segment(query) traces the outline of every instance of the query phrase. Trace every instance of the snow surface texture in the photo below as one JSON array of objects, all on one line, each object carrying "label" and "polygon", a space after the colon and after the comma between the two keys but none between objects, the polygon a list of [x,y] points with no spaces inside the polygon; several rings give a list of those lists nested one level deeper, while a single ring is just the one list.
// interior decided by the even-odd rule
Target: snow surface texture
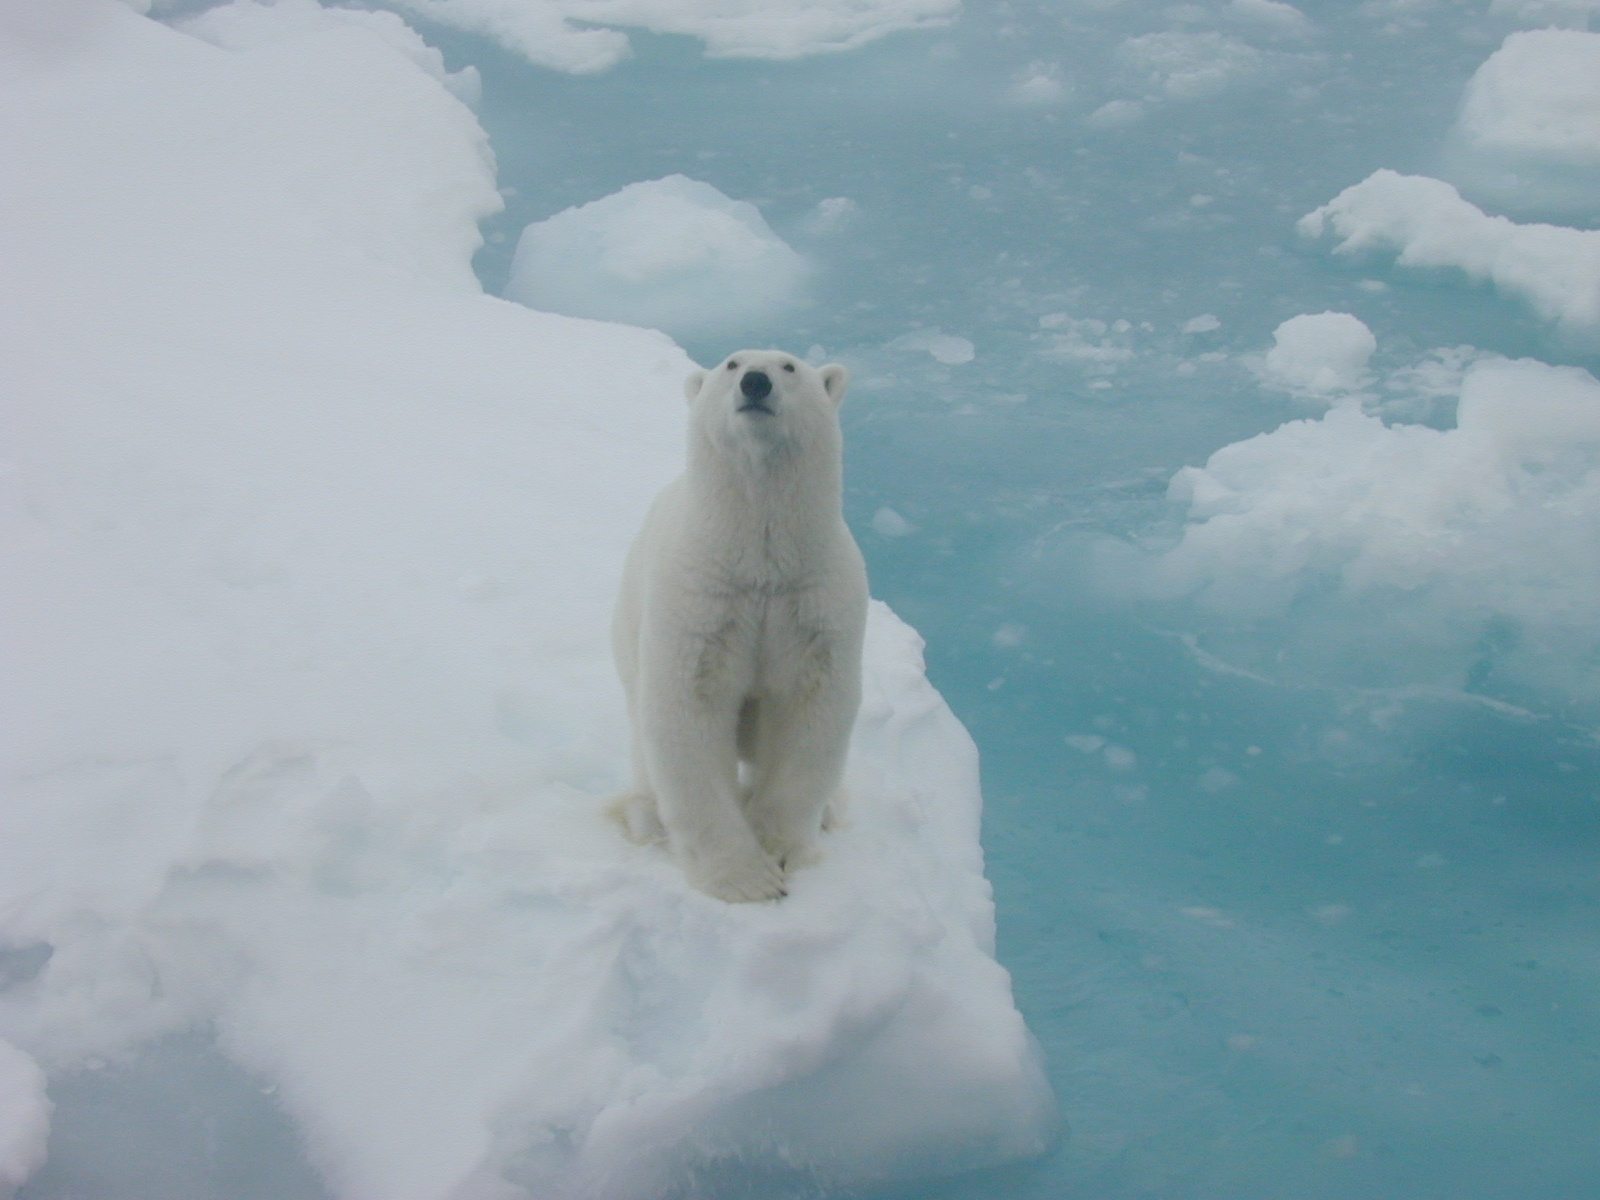
[{"label": "snow surface texture", "polygon": [[702,39],[711,56],[785,60],[855,48],[893,32],[943,23],[955,16],[960,0],[784,0],[755,4],[742,0],[385,0],[402,13],[489,37],[535,64],[577,73],[605,71],[630,55],[628,36],[612,26],[641,28],[655,33],[682,34]]},{"label": "snow surface texture", "polygon": [[1447,159],[1447,174],[1469,192],[1502,210],[1537,216],[1588,217],[1600,203],[1600,34],[1573,30],[1544,29],[1512,34],[1476,71],[1465,93]]},{"label": "snow surface texture", "polygon": [[[0,138],[8,148],[0,222],[8,246],[0,345],[7,464],[0,501],[8,558],[0,866],[0,1181],[35,1167],[49,1111],[39,1080],[122,1058],[167,1032],[213,1027],[221,1049],[273,1090],[331,1191],[352,1198],[655,1196],[736,1170],[854,1184],[1038,1153],[1049,1137],[1051,1098],[992,947],[993,913],[977,840],[980,799],[972,743],[922,675],[919,639],[880,605],[874,610],[847,822],[781,905],[728,907],[691,891],[663,852],[627,845],[599,813],[625,762],[625,724],[603,632],[626,540],[681,454],[683,352],[658,333],[531,312],[480,293],[468,266],[479,218],[498,204],[482,134],[469,111],[382,24],[307,22],[304,6],[280,6],[286,37],[251,34],[226,51],[108,3],[86,2],[69,39],[0,41]],[[275,18],[253,4],[206,18],[212,36]]]},{"label": "snow surface texture", "polygon": [[1462,270],[1471,280],[1491,283],[1497,291],[1524,302],[1566,341],[1584,349],[1600,348],[1600,232],[1546,224],[1518,224],[1504,217],[1487,215],[1444,181],[1381,169],[1300,220],[1298,229],[1309,238],[1336,237],[1335,253],[1348,256],[1394,253],[1401,267]]},{"label": "snow surface texture", "polygon": [[[1184,468],[1172,480],[1168,498],[1186,507],[1190,524],[1175,547],[1135,565],[1112,553],[1105,562],[1108,580],[1151,596],[1191,595],[1216,612],[1247,620],[1276,619],[1298,603],[1344,619],[1307,618],[1318,636],[1345,630],[1320,667],[1343,656],[1363,670],[1402,650],[1433,655],[1438,686],[1462,689],[1493,622],[1515,622],[1523,644],[1499,669],[1526,686],[1588,705],[1600,699],[1600,690],[1587,666],[1600,644],[1600,381],[1581,369],[1490,357],[1469,367],[1462,381],[1454,429],[1386,423],[1351,404],[1339,405],[1319,420],[1301,420],[1216,451],[1203,467]],[[1358,623],[1352,613],[1363,606],[1387,616]]]},{"label": "snow surface texture", "polygon": [[238,51],[262,44],[306,35],[336,33],[352,27],[375,35],[405,55],[465,103],[475,106],[481,95],[481,83],[475,66],[449,73],[439,50],[427,44],[419,34],[393,13],[347,8],[324,8],[315,0],[236,0],[179,23],[179,28],[218,46]]},{"label": "snow surface texture", "polygon": [[677,175],[632,184],[613,194],[528,225],[521,235],[505,297],[544,311],[627,322],[663,330],[674,336],[712,337],[735,332],[751,320],[777,316],[802,301],[808,269],[805,260],[774,233],[753,204],[729,198],[709,184]]}]

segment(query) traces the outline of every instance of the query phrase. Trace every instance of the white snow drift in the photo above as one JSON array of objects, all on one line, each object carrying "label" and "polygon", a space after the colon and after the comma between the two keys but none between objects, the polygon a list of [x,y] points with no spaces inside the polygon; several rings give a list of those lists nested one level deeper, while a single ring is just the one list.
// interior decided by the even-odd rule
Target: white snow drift
[{"label": "white snow drift", "polygon": [[1333,250],[1340,255],[1396,254],[1400,267],[1462,270],[1471,280],[1491,283],[1499,292],[1523,302],[1567,340],[1584,347],[1600,346],[1600,232],[1545,224],[1518,224],[1504,217],[1490,216],[1461,197],[1456,188],[1440,180],[1382,169],[1301,219],[1298,226],[1304,236],[1340,238]]},{"label": "white snow drift", "polygon": [[979,795],[972,744],[923,676],[916,636],[880,606],[869,631],[866,695],[850,767],[850,819],[781,905],[729,907],[692,892],[663,853],[627,845],[599,814],[605,793],[621,783],[626,733],[603,631],[627,536],[680,456],[684,354],[659,334],[538,313],[481,294],[469,270],[478,219],[498,203],[481,131],[469,112],[379,28],[352,21],[222,50],[105,0],[84,0],[74,37],[45,44],[0,40],[0,239],[4,239],[0,525],[7,548],[0,697],[0,948],[38,971],[7,974],[1,1002],[0,1181],[35,1167],[50,1108],[38,1076],[126,1055],[159,1034],[202,1027],[274,1091],[334,1195],[362,1200],[656,1196],[679,1187],[716,1195],[720,1172],[784,1173],[843,1186],[1035,1153],[1048,1137],[1050,1099],[992,948],[992,908],[977,841]]},{"label": "white snow drift", "polygon": [[1447,158],[1449,176],[1471,194],[1505,212],[1592,220],[1600,208],[1600,33],[1546,29],[1511,34],[1475,73],[1466,90]]},{"label": "white snow drift", "polygon": [[731,199],[709,184],[677,175],[630,185],[617,192],[527,226],[520,236],[505,297],[543,310],[654,327],[677,336],[739,336],[795,306],[803,298],[808,263],[776,235],[753,204]]},{"label": "white snow drift", "polygon": [[486,36],[534,63],[577,73],[607,70],[630,54],[630,43],[622,28],[638,28],[657,33],[687,35],[703,40],[711,56],[785,60],[852,49],[894,32],[945,23],[957,12],[960,0],[769,0],[760,4],[743,0],[383,0],[389,6],[411,15]]}]

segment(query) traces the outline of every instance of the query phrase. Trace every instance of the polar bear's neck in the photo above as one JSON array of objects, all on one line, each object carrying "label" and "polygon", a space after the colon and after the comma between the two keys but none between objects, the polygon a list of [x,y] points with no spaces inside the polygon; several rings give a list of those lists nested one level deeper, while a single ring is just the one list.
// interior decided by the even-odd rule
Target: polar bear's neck
[{"label": "polar bear's neck", "polygon": [[843,527],[841,454],[838,445],[808,447],[745,445],[714,447],[707,438],[697,438],[691,448],[685,480],[689,495],[689,513],[701,536],[694,539],[724,578],[744,586],[775,588],[802,586],[831,558]]}]

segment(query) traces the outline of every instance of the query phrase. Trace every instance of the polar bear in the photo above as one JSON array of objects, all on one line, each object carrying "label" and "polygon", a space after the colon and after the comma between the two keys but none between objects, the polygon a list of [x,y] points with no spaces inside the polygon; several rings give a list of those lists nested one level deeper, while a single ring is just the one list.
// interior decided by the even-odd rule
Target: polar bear
[{"label": "polar bear", "polygon": [[843,365],[814,368],[784,352],[738,351],[711,371],[695,370],[684,383],[690,409],[687,469],[657,497],[627,558],[613,625],[613,645],[632,724],[633,787],[611,809],[634,841],[666,840],[692,885],[725,901],[759,901],[783,896],[786,873],[806,861],[842,775],[849,736],[860,702],[861,656],[868,600],[864,561],[842,517],[842,440],[837,414],[849,376]]}]

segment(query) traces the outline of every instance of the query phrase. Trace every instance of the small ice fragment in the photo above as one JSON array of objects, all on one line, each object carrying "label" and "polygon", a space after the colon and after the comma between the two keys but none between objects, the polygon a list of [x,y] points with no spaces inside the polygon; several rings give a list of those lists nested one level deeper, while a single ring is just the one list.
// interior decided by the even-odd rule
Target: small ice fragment
[{"label": "small ice fragment", "polygon": [[1097,735],[1086,734],[1067,735],[1064,739],[1065,744],[1081,753],[1090,754],[1100,751],[1106,745],[1106,739]]},{"label": "small ice fragment", "polygon": [[1327,312],[1295,316],[1280,324],[1274,332],[1274,345],[1261,361],[1258,371],[1266,384],[1298,394],[1326,398],[1354,391],[1367,383],[1367,365],[1378,343],[1365,323],[1349,313]]}]

